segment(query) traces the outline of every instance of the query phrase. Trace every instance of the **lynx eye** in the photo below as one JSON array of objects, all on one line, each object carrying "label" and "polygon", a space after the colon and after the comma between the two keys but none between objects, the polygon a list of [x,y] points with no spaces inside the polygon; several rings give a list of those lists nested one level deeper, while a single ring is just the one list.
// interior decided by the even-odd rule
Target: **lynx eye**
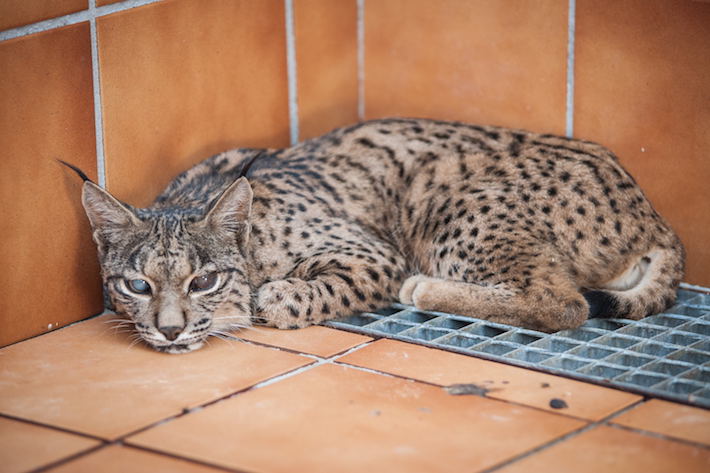
[{"label": "lynx eye", "polygon": [[196,277],[190,282],[189,289],[189,293],[204,292],[213,288],[217,285],[218,281],[218,276],[216,272],[213,272],[202,276]]},{"label": "lynx eye", "polygon": [[132,292],[136,294],[143,295],[147,295],[151,294],[151,288],[150,284],[146,281],[142,279],[134,279],[130,280],[125,280],[126,287]]}]

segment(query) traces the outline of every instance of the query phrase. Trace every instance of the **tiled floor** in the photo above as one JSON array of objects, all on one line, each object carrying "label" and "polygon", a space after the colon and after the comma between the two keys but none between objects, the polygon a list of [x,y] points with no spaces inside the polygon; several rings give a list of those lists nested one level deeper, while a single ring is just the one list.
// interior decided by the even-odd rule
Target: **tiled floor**
[{"label": "tiled floor", "polygon": [[0,350],[0,471],[11,472],[38,470],[58,472],[219,472],[330,472],[351,471],[414,472],[447,471],[488,472],[710,472],[710,411],[657,400],[645,400],[636,395],[507,365],[386,339],[376,339],[319,326],[293,332],[257,328],[239,334],[245,342],[214,340],[206,348],[187,355],[164,355],[132,343],[130,335],[114,330],[106,315]]}]

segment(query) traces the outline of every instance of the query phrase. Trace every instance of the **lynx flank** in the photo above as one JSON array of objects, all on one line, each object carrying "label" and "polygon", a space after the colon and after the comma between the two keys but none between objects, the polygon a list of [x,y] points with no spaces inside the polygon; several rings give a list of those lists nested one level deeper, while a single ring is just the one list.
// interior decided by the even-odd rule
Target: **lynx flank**
[{"label": "lynx flank", "polygon": [[395,300],[426,310],[447,311],[549,332],[578,326],[589,317],[622,317],[636,319],[661,311],[672,303],[685,265],[681,242],[610,151],[595,143],[515,130],[418,119],[386,119],[357,124],[282,150],[235,149],[212,157],[177,177],[149,208],[139,209],[120,202],[88,180],[84,183],[83,200],[98,246],[104,282],[116,312],[127,315],[142,338],[155,349],[172,353],[191,351],[202,346],[206,338],[255,323],[286,329],[305,326],[386,305]]}]

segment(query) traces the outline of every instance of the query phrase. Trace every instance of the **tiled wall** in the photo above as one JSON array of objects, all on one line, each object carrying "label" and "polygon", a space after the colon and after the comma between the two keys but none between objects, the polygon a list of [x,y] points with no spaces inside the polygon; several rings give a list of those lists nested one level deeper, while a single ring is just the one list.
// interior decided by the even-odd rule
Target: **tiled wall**
[{"label": "tiled wall", "polygon": [[43,332],[102,311],[96,256],[79,200],[80,182],[54,161],[57,157],[79,165],[121,199],[145,206],[176,173],[217,151],[238,146],[282,146],[361,119],[395,115],[421,116],[497,124],[563,134],[567,132],[611,146],[684,239],[689,253],[687,281],[710,286],[710,249],[705,237],[710,221],[710,47],[710,3],[685,0],[279,0],[0,0],[0,139],[3,144],[0,166],[0,205],[5,222],[0,228],[0,346]]}]

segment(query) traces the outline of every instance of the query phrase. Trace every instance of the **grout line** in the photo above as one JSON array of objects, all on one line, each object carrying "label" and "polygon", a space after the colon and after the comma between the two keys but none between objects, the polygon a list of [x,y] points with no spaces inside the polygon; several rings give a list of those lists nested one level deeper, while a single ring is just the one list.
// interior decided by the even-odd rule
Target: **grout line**
[{"label": "grout line", "polygon": [[90,22],[91,47],[92,65],[92,80],[93,88],[94,110],[96,141],[96,150],[98,185],[103,188],[107,187],[104,148],[103,121],[101,91],[99,64],[98,41],[96,19],[96,0],[89,0],[89,11],[91,15]]},{"label": "grout line", "polygon": [[575,50],[576,8],[576,0],[569,0],[568,13],[568,33],[567,56],[566,94],[566,136],[572,138],[574,131],[574,82]]},{"label": "grout line", "polygon": [[290,127],[290,135],[291,145],[297,144],[299,140],[299,123],[297,95],[297,84],[296,55],[293,7],[293,0],[284,0],[285,12],[286,42],[287,75],[288,83],[288,100]]},{"label": "grout line", "polygon": [[250,390],[261,388],[302,373],[316,367],[327,364],[338,364],[334,362],[340,358],[348,355],[353,352],[357,351],[374,342],[372,341],[367,341],[349,349],[344,352],[337,354],[327,358],[323,358],[312,355],[317,361],[313,363],[269,379],[257,384],[253,385]]},{"label": "grout line", "polygon": [[80,12],[70,14],[55,18],[34,23],[2,31],[0,31],[0,42],[57,28],[70,25],[89,20],[89,10],[85,10]]},{"label": "grout line", "polygon": [[636,428],[611,422],[604,424],[609,427],[634,433],[661,439],[666,441],[670,441],[687,445],[705,450],[710,450],[710,444],[707,444],[700,442],[683,438],[671,436],[672,435]]},{"label": "grout line", "polygon": [[[186,409],[179,413],[164,418],[130,432],[121,435],[114,439],[114,442],[130,441],[129,438],[143,432],[211,406],[233,398],[247,392],[266,386],[302,373],[318,366],[329,364],[333,361],[368,345],[374,341],[367,341],[344,352],[328,358],[323,358],[312,354],[298,353],[301,355],[316,361],[267,379],[266,380],[229,393],[216,399],[212,399],[192,408]],[[277,351],[282,349],[275,347],[265,346],[265,348],[269,348]],[[243,340],[245,343],[250,341]]]},{"label": "grout line", "polygon": [[339,366],[350,368],[355,370],[387,377],[411,381],[434,386],[441,387],[441,386],[436,384],[425,381],[398,375],[362,366],[351,364],[345,361],[339,361],[335,360],[332,364]]},{"label": "grout line", "polygon": [[586,432],[606,423],[610,419],[634,407],[638,404],[645,402],[644,400],[639,400],[599,420],[590,422],[588,424],[541,445],[533,448],[481,471],[478,473],[491,473],[519,461],[548,449],[554,446]]},{"label": "grout line", "polygon": [[358,117],[359,121],[365,121],[365,16],[365,0],[357,0],[357,68],[358,90]]},{"label": "grout line", "polygon": [[162,1],[163,0],[125,0],[125,1],[100,7],[90,8],[82,11],[61,16],[2,31],[0,31],[0,42],[29,35],[86,21],[107,15]]},{"label": "grout line", "polygon": [[701,442],[673,436],[669,434],[662,433],[616,423],[615,419],[628,412],[638,408],[656,398],[648,398],[637,402],[615,412],[605,418],[604,422],[606,426],[620,429],[630,431],[635,433],[663,439],[665,440],[678,442],[705,449],[710,451],[710,444],[706,444]]},{"label": "grout line", "polygon": [[97,313],[86,316],[82,319],[77,320],[58,327],[45,332],[39,333],[17,341],[9,343],[0,347],[0,357],[4,353],[1,351],[12,346],[47,335],[49,335],[53,333],[90,320],[105,315],[114,313],[102,307],[102,311]]},{"label": "grout line", "polygon": [[[576,420],[587,423],[596,422],[592,420],[580,417],[560,411],[553,411],[521,402],[508,399],[499,398],[494,395],[487,395],[472,394],[470,395],[484,398],[490,400],[537,411],[552,415]],[[340,361],[334,360],[333,364],[350,368],[370,373],[419,383],[443,389],[449,386],[409,376],[401,375],[372,368],[368,368],[363,366],[351,364],[346,361]]]},{"label": "grout line", "polygon": [[171,458],[209,467],[217,470],[214,471],[224,471],[236,473],[251,473],[249,471],[237,469],[220,464],[210,462],[188,456],[184,456],[171,452],[137,444],[128,441],[127,443],[120,442],[115,444],[122,445],[126,448],[139,450],[150,453]]},{"label": "grout line", "polygon": [[259,383],[252,385],[249,389],[249,391],[265,387],[280,381],[297,375],[321,365],[328,364],[328,360],[324,359],[319,359],[319,360],[291,371],[285,373],[268,379]]},{"label": "grout line", "polygon": [[103,443],[111,442],[108,439],[76,430],[74,430],[56,425],[17,416],[5,413],[0,413],[0,418],[4,418],[49,429],[81,437],[92,440],[99,441]]},{"label": "grout line", "polygon": [[[139,434],[188,415],[202,410],[213,405],[229,400],[243,393],[249,392],[259,385],[274,378],[270,378],[265,381],[228,393],[220,397],[206,401],[196,406],[184,409],[178,413],[165,417],[129,432],[120,435],[113,439],[113,442],[130,442],[130,438]],[[281,378],[288,374],[295,372],[303,372],[305,368],[312,367],[320,362],[315,362],[289,371],[275,377]]]},{"label": "grout line", "polygon": [[74,454],[59,459],[43,465],[28,471],[28,473],[38,473],[51,470],[59,466],[70,463],[82,457],[90,455],[102,449],[106,448],[109,443],[103,443],[103,444],[83,450]]}]

